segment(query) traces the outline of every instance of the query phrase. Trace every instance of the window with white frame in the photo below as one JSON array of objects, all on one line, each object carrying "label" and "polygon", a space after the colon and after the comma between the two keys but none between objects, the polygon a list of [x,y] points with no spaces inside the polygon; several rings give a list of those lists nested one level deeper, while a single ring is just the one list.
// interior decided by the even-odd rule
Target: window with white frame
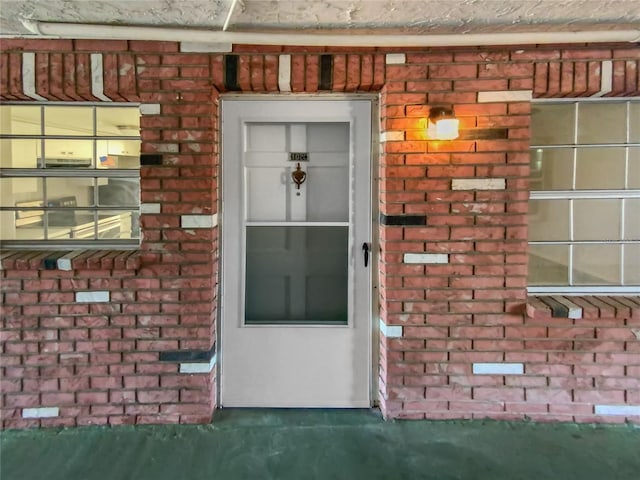
[{"label": "window with white frame", "polygon": [[536,102],[532,105],[531,146],[531,188],[529,212],[529,292],[541,293],[640,292],[640,100],[609,100]]},{"label": "window with white frame", "polygon": [[0,243],[3,248],[121,248],[134,247],[139,244],[140,168],[140,114],[138,106],[129,104],[43,103],[5,103],[0,106]]}]

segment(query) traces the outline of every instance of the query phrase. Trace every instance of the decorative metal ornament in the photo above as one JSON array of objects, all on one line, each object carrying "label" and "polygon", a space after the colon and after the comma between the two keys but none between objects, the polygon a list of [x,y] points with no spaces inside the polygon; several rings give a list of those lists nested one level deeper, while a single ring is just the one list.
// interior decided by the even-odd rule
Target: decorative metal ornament
[{"label": "decorative metal ornament", "polygon": [[300,163],[297,163],[296,171],[295,169],[291,174],[293,180],[296,185],[296,189],[298,190],[300,189],[300,185],[306,181],[306,172],[304,172],[301,168]]}]

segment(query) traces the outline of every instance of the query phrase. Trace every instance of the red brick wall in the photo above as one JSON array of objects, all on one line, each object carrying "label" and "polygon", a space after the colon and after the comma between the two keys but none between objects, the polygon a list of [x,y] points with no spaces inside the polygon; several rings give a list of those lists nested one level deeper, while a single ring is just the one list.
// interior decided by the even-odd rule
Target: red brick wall
[{"label": "red brick wall", "polygon": [[[387,417],[425,418],[532,418],[541,420],[624,421],[624,416],[594,416],[594,405],[640,405],[638,342],[632,331],[640,324],[639,308],[603,313],[581,320],[556,319],[534,309],[525,315],[527,256],[529,97],[589,96],[601,90],[604,62],[611,62],[613,76],[610,96],[640,95],[640,48],[624,45],[537,48],[373,49],[236,46],[239,88],[247,92],[278,92],[279,54],[291,54],[291,91],[318,92],[321,55],[332,54],[334,92],[380,92],[382,145],[378,161],[379,211],[388,218],[412,218],[425,224],[409,226],[380,225],[380,317],[389,336],[380,335],[380,406]],[[68,425],[96,423],[207,422],[215,404],[215,370],[205,374],[180,374],[177,361],[161,361],[163,353],[210,349],[214,345],[217,308],[218,228],[182,229],[180,216],[218,214],[218,96],[226,90],[223,54],[180,53],[178,43],[122,41],[103,42],[3,40],[0,58],[0,97],[5,100],[27,100],[22,81],[22,52],[36,52],[36,93],[50,100],[92,100],[90,54],[102,52],[104,94],[113,100],[160,104],[161,114],[141,117],[143,152],[163,154],[162,166],[141,167],[142,203],[160,203],[160,214],[142,214],[143,243],[135,254],[96,252],[76,258],[72,271],[44,270],[40,256],[18,255],[3,261],[2,412],[4,427]],[[451,142],[426,141],[423,123],[431,105],[452,105],[461,121],[462,138]],[[484,363],[521,364],[522,374],[473,374]],[[23,408],[60,406],[59,418],[22,419]],[[75,303],[76,291],[110,291],[110,303]],[[415,263],[406,254],[445,254],[445,263]],[[526,95],[482,101],[485,92],[522,92]],[[386,59],[387,52],[406,56]]]}]

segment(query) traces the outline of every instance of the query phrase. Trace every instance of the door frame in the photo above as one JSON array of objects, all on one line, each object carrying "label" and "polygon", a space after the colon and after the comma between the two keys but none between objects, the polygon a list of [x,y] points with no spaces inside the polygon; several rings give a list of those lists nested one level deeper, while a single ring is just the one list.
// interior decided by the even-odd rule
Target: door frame
[{"label": "door frame", "polygon": [[379,261],[377,253],[379,249],[379,183],[380,125],[379,94],[271,94],[229,93],[220,95],[218,117],[219,121],[217,129],[220,136],[218,143],[219,148],[218,187],[218,260],[219,264],[217,292],[216,339],[217,368],[216,373],[216,389],[217,407],[222,409],[221,398],[222,375],[224,368],[224,348],[222,344],[223,315],[222,300],[222,284],[225,256],[224,251],[225,247],[222,232],[224,228],[222,210],[222,202],[225,194],[222,181],[223,161],[222,155],[223,149],[222,121],[225,100],[242,101],[298,101],[307,100],[320,101],[353,100],[370,101],[371,107],[370,180],[369,178],[371,249],[370,267],[372,271],[370,278],[369,336],[370,340],[369,370],[370,374],[369,382],[370,390],[369,394],[370,406],[377,406],[379,393],[378,385],[380,345],[379,316]]}]

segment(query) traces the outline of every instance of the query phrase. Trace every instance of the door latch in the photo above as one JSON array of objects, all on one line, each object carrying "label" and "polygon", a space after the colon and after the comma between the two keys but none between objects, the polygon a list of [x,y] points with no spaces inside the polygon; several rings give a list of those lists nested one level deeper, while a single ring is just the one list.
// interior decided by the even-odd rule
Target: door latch
[{"label": "door latch", "polygon": [[364,267],[366,268],[368,265],[369,260],[369,256],[370,248],[369,243],[366,242],[362,244],[362,248],[364,256]]}]

